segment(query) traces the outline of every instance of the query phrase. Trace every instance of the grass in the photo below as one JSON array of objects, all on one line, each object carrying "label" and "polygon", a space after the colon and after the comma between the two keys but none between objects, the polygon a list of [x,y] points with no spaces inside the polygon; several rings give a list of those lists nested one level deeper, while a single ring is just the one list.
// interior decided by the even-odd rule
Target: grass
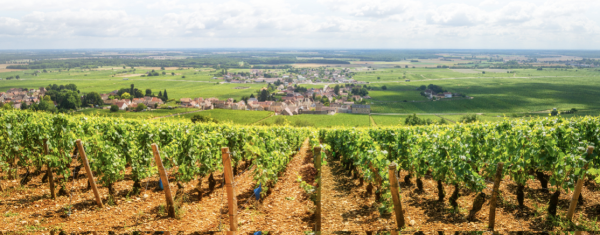
[{"label": "grass", "polygon": [[145,119],[149,119],[149,118],[165,116],[174,114],[199,110],[194,108],[187,108],[165,109],[158,109],[150,111],[140,112],[129,112],[125,111],[111,112],[107,109],[96,109],[90,108],[74,113],[77,115],[82,115],[93,116],[91,115],[100,116],[107,116],[128,118]]},{"label": "grass", "polygon": [[207,110],[188,114],[179,115],[169,118],[172,119],[182,119],[191,121],[191,117],[195,115],[207,116],[215,119],[222,123],[230,122],[236,124],[252,124],[273,115],[273,112],[265,111],[248,111],[238,110],[216,109],[211,110]]},{"label": "grass", "polygon": [[404,125],[405,121],[405,119],[409,116],[407,115],[373,115],[370,117],[372,117],[377,126],[393,126]]},{"label": "grass", "polygon": [[340,126],[353,127],[367,127],[371,125],[371,123],[368,115],[338,113],[334,115],[308,115],[282,116],[274,116],[267,119],[258,124],[263,125],[276,125],[278,119],[284,119],[292,125],[299,126],[305,126],[322,127],[324,128]]}]

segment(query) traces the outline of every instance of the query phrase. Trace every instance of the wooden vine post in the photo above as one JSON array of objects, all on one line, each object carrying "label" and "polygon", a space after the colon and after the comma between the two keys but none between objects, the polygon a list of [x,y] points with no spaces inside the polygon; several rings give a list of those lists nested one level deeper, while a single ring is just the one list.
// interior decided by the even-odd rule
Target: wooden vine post
[{"label": "wooden vine post", "polygon": [[163,186],[165,192],[167,208],[168,216],[172,218],[175,218],[175,213],[173,197],[172,198],[171,190],[167,175],[164,166],[163,166],[158,147],[154,142],[151,146],[153,151],[153,153],[158,170]]},{"label": "wooden vine post", "polygon": [[[52,170],[49,164],[47,164],[47,172],[50,190],[52,199],[55,200],[56,198],[55,188],[53,175]],[[48,139],[44,139],[43,142],[43,146],[45,155],[48,155],[49,153],[49,148],[47,143]]]},{"label": "wooden vine post", "polygon": [[396,222],[399,230],[405,226],[405,221],[400,197],[399,192],[399,185],[396,176],[397,175],[396,171],[397,163],[393,163],[388,166],[391,192],[394,205],[394,209],[396,218]]},{"label": "wooden vine post", "polygon": [[[581,193],[585,179],[585,175],[584,175],[578,179],[573,195],[567,215],[567,220],[571,221],[574,215],[576,207],[577,207],[579,197]],[[594,147],[590,145],[587,149],[587,154],[590,155],[593,153]],[[584,172],[587,168],[587,163],[585,167],[584,165]]]},{"label": "wooden vine post", "polygon": [[316,192],[316,198],[315,202],[316,206],[315,219],[315,232],[321,232],[321,215],[322,211],[321,204],[321,190],[322,182],[321,165],[322,161],[321,156],[321,148],[322,147],[318,146],[314,148],[314,160],[315,160],[314,164],[317,171],[317,176],[318,182]]},{"label": "wooden vine post", "polygon": [[228,205],[229,210],[228,215],[229,213],[230,231],[233,232],[237,232],[237,200],[235,194],[234,176],[233,174],[230,153],[228,147],[224,147],[220,150],[222,150],[222,158],[224,169],[225,185],[227,193]]},{"label": "wooden vine post", "polygon": [[498,163],[494,181],[494,184],[492,192],[490,205],[489,220],[489,228],[490,230],[494,230],[495,225],[496,207],[497,199],[499,192],[499,188],[501,180],[503,167],[503,163]]},{"label": "wooden vine post", "polygon": [[76,144],[79,150],[79,154],[82,162],[86,171],[87,177],[88,175],[88,180],[95,196],[98,207],[102,208],[103,204],[99,193],[96,184],[91,170],[89,164],[86,154],[81,141],[79,138],[76,142]]}]

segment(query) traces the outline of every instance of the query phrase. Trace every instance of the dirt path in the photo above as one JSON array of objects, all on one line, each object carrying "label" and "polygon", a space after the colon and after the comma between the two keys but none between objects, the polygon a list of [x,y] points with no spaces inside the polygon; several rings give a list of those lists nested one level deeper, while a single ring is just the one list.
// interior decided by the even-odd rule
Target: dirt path
[{"label": "dirt path", "polygon": [[[455,121],[445,118],[439,115],[434,115],[442,119],[446,119],[445,120],[450,122],[453,123],[457,123]],[[481,115],[480,113],[479,115]]]},{"label": "dirt path", "polygon": [[[300,234],[304,231],[312,231],[314,227],[314,220],[313,216],[314,208],[314,203],[307,198],[305,192],[300,187],[300,182],[297,181],[299,175],[302,179],[310,183],[316,174],[312,160],[312,151],[309,150],[308,138],[304,143],[299,151],[288,164],[287,168],[273,188],[271,193],[262,199],[262,203],[257,203],[255,199],[251,198],[248,202],[239,200],[243,197],[238,196],[239,213],[238,218],[238,230],[246,233],[258,231],[271,231],[284,233],[293,233]],[[252,194],[241,193],[245,197]]]},{"label": "dirt path", "polygon": [[373,126],[373,127],[377,127],[377,125],[374,119],[373,119],[371,115],[369,115],[369,118]]},{"label": "dirt path", "polygon": [[377,209],[378,205],[374,204],[375,200],[374,195],[366,195],[366,185],[361,186],[359,180],[352,179],[346,172],[338,160],[329,160],[327,165],[322,166],[322,176],[323,180],[322,197],[322,227],[323,231],[370,231],[389,230],[395,228],[394,215],[381,217]]}]

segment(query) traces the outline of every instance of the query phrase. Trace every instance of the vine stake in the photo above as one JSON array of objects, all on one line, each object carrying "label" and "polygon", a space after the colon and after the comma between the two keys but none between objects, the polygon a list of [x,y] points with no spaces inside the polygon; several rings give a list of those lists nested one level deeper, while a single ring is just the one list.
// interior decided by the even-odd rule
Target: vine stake
[{"label": "vine stake", "polygon": [[221,148],[222,154],[222,158],[224,169],[225,185],[227,192],[229,213],[230,231],[235,233],[237,230],[237,200],[235,196],[235,185],[233,184],[234,178],[231,161],[229,149],[228,147]]},{"label": "vine stake", "polygon": [[[579,197],[581,193],[584,181],[585,181],[585,173],[583,176],[578,179],[575,190],[572,197],[569,209],[567,215],[567,220],[572,221],[573,215],[574,217],[575,210],[577,206]],[[587,150],[587,152],[588,156],[592,155],[594,148],[593,146],[589,146]],[[587,163],[584,167],[584,172],[587,168]]]},{"label": "vine stake", "polygon": [[86,173],[88,177],[88,181],[90,184],[94,193],[98,207],[102,208],[103,204],[99,193],[91,170],[89,164],[86,154],[81,141],[79,138],[76,142],[82,162],[86,171]]},{"label": "vine stake", "polygon": [[405,226],[405,221],[403,213],[402,206],[399,193],[399,185],[396,176],[396,170],[397,164],[393,163],[389,165],[389,176],[391,192],[394,205],[394,209],[396,218],[396,222],[399,230]]},{"label": "vine stake", "polygon": [[315,232],[320,233],[321,231],[321,188],[322,184],[321,171],[321,161],[322,163],[321,154],[321,148],[322,147],[318,146],[314,148],[315,155],[314,156],[315,163],[315,167],[317,171],[317,178],[318,180],[316,200],[315,205],[316,203],[315,220]]},{"label": "vine stake", "polygon": [[[47,164],[47,172],[50,190],[52,199],[56,201],[56,197],[55,188],[52,170],[49,164]],[[48,155],[49,153],[49,148],[47,143],[48,141],[48,139],[44,139],[43,145],[44,149],[45,155]]]},{"label": "vine stake", "polygon": [[490,205],[489,222],[489,226],[490,230],[494,230],[495,224],[496,209],[497,197],[499,193],[499,188],[501,180],[502,173],[503,167],[503,163],[498,163],[497,170],[495,176],[494,184],[492,194]]},{"label": "vine stake", "polygon": [[159,173],[160,176],[163,184],[166,198],[168,215],[170,217],[175,218],[175,213],[173,197],[172,198],[171,190],[167,175],[161,160],[159,151],[158,147],[154,142],[151,146],[153,151],[153,153]]}]

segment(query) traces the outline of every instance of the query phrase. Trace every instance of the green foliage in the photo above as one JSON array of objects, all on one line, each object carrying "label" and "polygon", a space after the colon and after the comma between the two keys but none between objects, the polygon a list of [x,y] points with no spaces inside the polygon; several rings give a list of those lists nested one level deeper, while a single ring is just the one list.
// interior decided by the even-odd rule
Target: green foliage
[{"label": "green foliage", "polygon": [[408,116],[405,120],[405,125],[413,126],[422,125],[431,125],[436,123],[430,119],[419,118],[416,114],[412,114],[414,115]]},{"label": "green foliage", "polygon": [[194,123],[218,123],[218,121],[212,118],[196,114],[197,115],[195,115],[191,117],[191,121]]},{"label": "green foliage", "polygon": [[118,112],[119,111],[119,107],[116,105],[111,105],[110,110],[112,112]]},{"label": "green foliage", "polygon": [[121,99],[131,99],[131,95],[127,92],[125,92],[119,96],[121,96]]},{"label": "green foliage", "polygon": [[[37,162],[41,165],[48,165],[65,180],[69,178],[70,172],[68,166],[71,162],[71,152],[74,148],[76,139],[81,139],[89,159],[90,167],[95,171],[103,185],[109,186],[123,178],[126,163],[131,165],[133,181],[138,181],[156,174],[156,170],[150,166],[153,159],[151,144],[156,143],[160,148],[160,154],[166,167],[177,167],[177,182],[188,182],[199,177],[203,177],[221,168],[221,147],[229,147],[233,164],[237,164],[241,161],[251,162],[255,165],[253,174],[256,184],[262,184],[265,193],[278,179],[278,174],[284,170],[294,154],[308,137],[316,141],[316,132],[306,128],[272,127],[240,127],[228,125],[206,124],[196,124],[171,120],[156,122],[96,117],[72,117],[60,114],[54,115],[21,111],[2,111],[0,115],[0,122],[4,128],[0,129],[1,152],[0,167],[5,168],[8,162],[13,162],[14,158],[29,158],[18,162],[24,166]],[[40,152],[43,139],[48,139],[50,154],[43,156]]]},{"label": "green foliage", "polygon": [[463,116],[460,120],[461,123],[473,123],[478,121],[479,119],[477,114],[473,114],[471,115],[467,115]]},{"label": "green foliage", "polygon": [[142,111],[148,107],[144,104],[143,103],[139,103],[135,109],[135,110],[139,112]]}]

